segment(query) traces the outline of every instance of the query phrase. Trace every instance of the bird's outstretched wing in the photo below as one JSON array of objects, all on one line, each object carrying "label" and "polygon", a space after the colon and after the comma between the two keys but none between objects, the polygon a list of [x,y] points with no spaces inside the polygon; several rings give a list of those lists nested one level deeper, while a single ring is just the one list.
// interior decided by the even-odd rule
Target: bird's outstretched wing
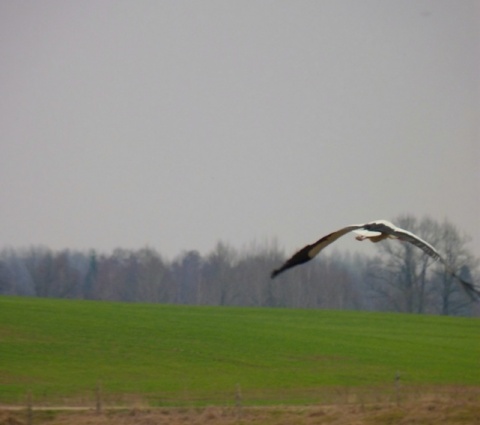
[{"label": "bird's outstretched wing", "polygon": [[271,278],[273,278],[284,271],[295,266],[299,265],[311,260],[323,250],[327,246],[335,241],[339,238],[352,230],[360,229],[365,225],[351,225],[326,235],[314,243],[304,247],[297,252],[290,258],[279,268],[272,271]]},{"label": "bird's outstretched wing", "polygon": [[445,262],[438,251],[431,245],[419,237],[412,233],[406,230],[400,228],[387,221],[383,220],[376,221],[365,224],[363,228],[370,231],[375,231],[393,236],[394,237],[408,242],[423,250],[429,256],[436,260],[440,260],[443,264]]},{"label": "bird's outstretched wing", "polygon": [[454,278],[456,278],[461,285],[465,291],[473,301],[480,301],[480,290],[475,287],[471,282],[466,281],[458,276],[455,272],[452,271],[449,267],[445,266],[446,271],[451,274]]},{"label": "bird's outstretched wing", "polygon": [[368,223],[363,228],[370,231],[375,231],[391,235],[399,239],[410,243],[421,249],[436,261],[440,261],[445,267],[446,272],[452,275],[461,285],[472,300],[480,300],[480,291],[471,283],[466,281],[457,275],[448,265],[446,261],[436,249],[431,245],[416,235],[404,229],[398,227],[384,220],[379,220],[379,221]]}]

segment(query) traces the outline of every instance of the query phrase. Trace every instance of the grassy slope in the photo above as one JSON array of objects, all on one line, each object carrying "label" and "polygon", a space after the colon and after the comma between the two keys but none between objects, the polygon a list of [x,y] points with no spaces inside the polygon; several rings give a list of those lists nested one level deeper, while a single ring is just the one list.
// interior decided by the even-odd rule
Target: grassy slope
[{"label": "grassy slope", "polygon": [[400,370],[404,384],[439,384],[480,385],[480,320],[466,318],[309,310],[268,309],[168,306],[0,297],[0,402],[16,401],[29,390],[38,395],[73,395],[92,390],[100,379],[106,393],[168,394],[181,398],[185,391],[192,395],[227,391],[231,393],[238,383],[243,391],[301,389],[326,386],[390,385],[396,372]]}]

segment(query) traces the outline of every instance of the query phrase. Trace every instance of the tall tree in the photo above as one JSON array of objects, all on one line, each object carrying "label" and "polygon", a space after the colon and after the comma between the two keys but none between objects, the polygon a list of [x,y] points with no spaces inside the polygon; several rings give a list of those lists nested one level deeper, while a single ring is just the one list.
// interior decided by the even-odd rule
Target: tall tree
[{"label": "tall tree", "polygon": [[173,265],[173,276],[177,285],[177,297],[175,301],[180,304],[196,304],[198,293],[200,286],[202,259],[198,251],[192,250],[187,252],[177,261]]},{"label": "tall tree", "polygon": [[[385,307],[398,311],[420,313],[429,312],[448,314],[453,313],[453,306],[465,305],[466,295],[460,292],[461,288],[441,263],[434,264],[434,260],[416,247],[408,243],[389,241],[382,242],[377,245],[380,254],[377,262],[373,264],[370,274],[373,282],[372,289]],[[457,271],[461,265],[474,266],[473,257],[465,246],[468,239],[460,237],[456,228],[446,221],[441,224],[426,216],[420,220],[410,215],[398,217],[395,221],[399,226],[414,233],[435,247],[445,259],[451,270]],[[457,297],[463,300],[460,305]]]},{"label": "tall tree", "polygon": [[89,257],[88,269],[85,275],[84,280],[83,291],[83,295],[85,299],[94,299],[94,294],[98,273],[98,267],[97,256],[95,250],[91,250]]},{"label": "tall tree", "polygon": [[[475,258],[467,247],[468,242],[472,239],[465,234],[461,234],[457,227],[445,219],[442,224],[438,226],[438,232],[440,239],[438,243],[438,247],[447,262],[449,268],[466,281],[473,282],[475,272],[478,268],[479,264],[479,260]],[[436,268],[436,274],[435,291],[438,295],[439,299],[439,313],[446,315],[459,314],[468,314],[471,304],[469,299],[456,280],[440,263]]]},{"label": "tall tree", "polygon": [[[423,313],[425,306],[427,275],[427,267],[433,260],[411,244],[388,240],[377,244],[380,256],[371,272],[374,284],[373,289],[376,294],[387,306],[396,311]],[[419,223],[414,216],[401,216],[394,221],[397,225],[418,235],[424,239],[429,240],[433,237],[430,220]]]}]

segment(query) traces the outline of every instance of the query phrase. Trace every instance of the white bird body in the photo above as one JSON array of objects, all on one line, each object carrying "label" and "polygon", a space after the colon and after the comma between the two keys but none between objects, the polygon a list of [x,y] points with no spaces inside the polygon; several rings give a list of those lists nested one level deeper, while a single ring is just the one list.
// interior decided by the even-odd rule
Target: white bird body
[{"label": "white bird body", "polygon": [[473,298],[480,297],[480,291],[475,288],[473,284],[465,281],[455,274],[447,265],[446,261],[434,247],[419,237],[408,231],[398,227],[386,220],[377,220],[367,223],[350,225],[326,235],[312,244],[306,246],[297,252],[290,258],[278,269],[272,271],[271,276],[273,278],[284,271],[292,267],[308,262],[316,256],[326,247],[344,235],[353,231],[356,235],[357,240],[362,241],[367,239],[375,243],[387,239],[396,239],[408,242],[418,247],[435,260],[441,261],[445,266],[447,271],[455,277],[462,285],[468,294]]},{"label": "white bird body", "polygon": [[362,240],[366,238],[370,238],[375,237],[381,235],[381,232],[372,231],[364,230],[355,230],[352,232],[356,234],[360,237],[356,237],[357,240]]}]

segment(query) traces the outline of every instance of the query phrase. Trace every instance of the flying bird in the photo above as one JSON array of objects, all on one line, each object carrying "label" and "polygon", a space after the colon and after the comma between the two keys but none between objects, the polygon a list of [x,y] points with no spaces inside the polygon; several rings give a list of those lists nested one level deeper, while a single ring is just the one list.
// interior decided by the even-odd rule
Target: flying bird
[{"label": "flying bird", "polygon": [[312,244],[306,246],[298,251],[279,268],[272,271],[271,276],[272,279],[289,268],[308,262],[320,253],[326,247],[344,235],[352,231],[357,234],[356,239],[362,241],[367,239],[375,243],[379,242],[386,239],[396,239],[408,242],[419,248],[435,260],[444,264],[447,271],[449,273],[458,280],[469,296],[473,299],[480,298],[480,291],[476,289],[472,283],[467,282],[454,273],[448,266],[445,260],[434,247],[419,237],[408,231],[400,228],[388,221],[384,220],[377,220],[367,223],[350,225],[326,235]]}]

